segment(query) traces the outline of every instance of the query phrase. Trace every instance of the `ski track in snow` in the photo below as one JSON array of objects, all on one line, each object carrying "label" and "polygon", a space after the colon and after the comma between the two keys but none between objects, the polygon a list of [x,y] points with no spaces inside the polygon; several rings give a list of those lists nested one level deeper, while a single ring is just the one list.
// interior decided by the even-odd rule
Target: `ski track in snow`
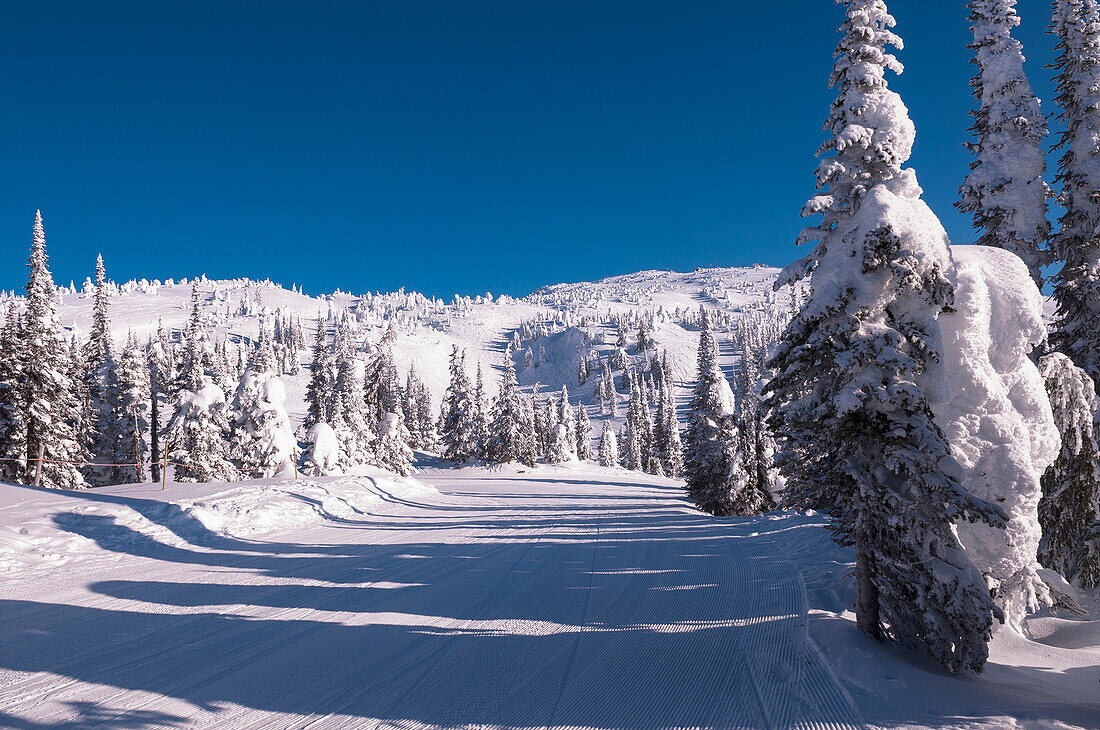
[{"label": "ski track in snow", "polygon": [[80,513],[81,493],[49,495],[69,509],[59,527],[98,541],[99,548],[66,564],[60,574],[4,593],[0,603],[0,726],[133,727],[266,727],[845,728],[861,726],[852,702],[807,634],[807,596],[798,569],[756,520],[716,520],[691,509],[672,482],[635,475],[574,473],[486,474],[434,471],[421,478],[440,492],[413,500],[395,498],[360,519],[332,519],[256,541],[201,534],[172,546],[97,514]]}]

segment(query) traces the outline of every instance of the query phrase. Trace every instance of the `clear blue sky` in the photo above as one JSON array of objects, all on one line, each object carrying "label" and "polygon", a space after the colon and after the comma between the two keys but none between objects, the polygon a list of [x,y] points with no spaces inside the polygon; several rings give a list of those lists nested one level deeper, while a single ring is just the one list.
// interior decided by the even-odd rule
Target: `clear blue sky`
[{"label": "clear blue sky", "polygon": [[[102,251],[112,278],[242,275],[301,284],[310,292],[415,289],[436,295],[485,292],[523,294],[544,283],[589,279],[641,269],[786,263],[797,255],[798,211],[812,191],[814,156],[832,92],[825,87],[843,9],[826,0],[786,2],[554,0],[339,2],[6,2],[0,27],[0,64],[4,102],[0,122],[0,289],[22,287],[34,208],[43,208],[55,278],[81,283]],[[919,129],[913,162],[930,203],[956,243],[971,242],[970,222],[951,207],[969,159],[962,145],[970,122],[968,26],[962,0],[895,0],[889,3],[907,47],[900,57],[908,71],[890,84],[902,94]],[[1032,82],[1044,103],[1052,98],[1047,0],[1021,0],[1022,31]]]}]

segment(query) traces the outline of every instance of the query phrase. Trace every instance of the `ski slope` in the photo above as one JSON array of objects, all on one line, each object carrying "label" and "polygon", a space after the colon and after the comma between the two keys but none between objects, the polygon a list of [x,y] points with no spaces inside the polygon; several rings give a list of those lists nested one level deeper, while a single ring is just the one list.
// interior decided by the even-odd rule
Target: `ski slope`
[{"label": "ski slope", "polygon": [[233,484],[128,485],[73,493],[0,485],[0,727],[71,727],[385,727],[600,728],[1097,727],[1100,723],[1100,623],[1047,616],[1035,620],[1036,641],[998,636],[987,672],[979,678],[951,678],[918,655],[875,644],[854,629],[847,592],[850,554],[833,546],[818,516],[780,513],[758,518],[713,518],[692,508],[675,482],[635,473],[575,465],[570,467],[425,469],[415,479],[396,479],[381,472],[312,480],[275,479]]}]

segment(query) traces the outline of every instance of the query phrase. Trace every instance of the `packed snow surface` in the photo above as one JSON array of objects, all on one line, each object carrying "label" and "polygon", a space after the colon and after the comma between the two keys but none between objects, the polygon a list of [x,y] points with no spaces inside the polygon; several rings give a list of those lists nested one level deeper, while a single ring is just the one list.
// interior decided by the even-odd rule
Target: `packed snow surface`
[{"label": "packed snow surface", "polygon": [[833,546],[819,516],[782,513],[756,518],[715,518],[696,511],[671,480],[575,463],[559,467],[442,470],[428,465],[414,479],[394,479],[379,471],[341,477],[217,484],[130,485],[69,493],[0,484],[0,727],[551,727],[596,728],[1096,727],[1100,718],[1100,623],[1045,615],[1026,622],[1032,639],[1005,632],[994,640],[990,664],[980,678],[952,678],[921,656],[876,643],[856,631],[850,609],[851,553]]}]

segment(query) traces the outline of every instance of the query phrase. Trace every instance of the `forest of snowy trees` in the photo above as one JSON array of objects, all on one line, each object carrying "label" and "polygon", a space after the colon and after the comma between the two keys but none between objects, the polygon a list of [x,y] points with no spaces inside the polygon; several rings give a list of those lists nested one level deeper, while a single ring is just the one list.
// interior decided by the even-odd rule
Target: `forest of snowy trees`
[{"label": "forest of snowy trees", "polygon": [[[86,336],[61,326],[41,215],[34,217],[26,297],[8,299],[0,329],[0,479],[61,489],[165,479],[205,482],[263,478],[298,469],[315,476],[340,474],[368,464],[405,477],[413,472],[418,452],[435,454],[454,466],[587,462],[681,480],[695,506],[718,517],[761,514],[779,508],[827,511],[836,541],[854,548],[858,626],[869,635],[925,651],[951,672],[981,671],[994,628],[1041,606],[1074,607],[1040,576],[1043,567],[1086,589],[1100,586],[1100,448],[1095,426],[1100,352],[1100,12],[1097,0],[1055,0],[1050,31],[1056,39],[1060,163],[1049,186],[1044,158],[1049,122],[1026,77],[1014,0],[970,0],[975,77],[970,169],[959,190],[958,208],[972,216],[978,244],[1007,251],[1002,271],[1023,277],[1012,315],[993,312],[997,284],[981,268],[996,262],[957,254],[923,195],[909,160],[917,131],[901,98],[888,84],[887,73],[903,70],[888,48],[902,46],[884,0],[848,0],[830,83],[836,91],[805,216],[821,216],[799,236],[813,250],[783,271],[775,287],[789,292],[790,305],[734,314],[715,308],[598,311],[594,318],[563,311],[526,321],[502,344],[499,362],[472,362],[457,344],[450,350],[448,383],[438,402],[415,367],[399,370],[395,350],[399,317],[383,317],[384,332],[373,344],[349,310],[332,309],[308,321],[245,299],[241,310],[260,315],[257,338],[217,338],[205,313],[208,303],[195,281],[186,326],[144,340],[112,333],[109,278],[102,257],[86,290],[93,298],[92,324]],[[547,364],[547,340],[567,330],[581,332],[574,386],[592,394],[585,403],[565,386],[546,393],[519,378]],[[677,380],[657,329],[662,320],[699,334],[694,378]],[[291,423],[284,377],[298,374],[307,353],[304,420]],[[1057,309],[1048,334],[1040,316],[1040,287],[1049,282]],[[948,401],[951,391],[996,393],[980,401]],[[969,420],[989,418],[1005,436],[992,438]],[[1047,219],[1052,198],[1065,210],[1054,227]],[[1034,403],[1026,414],[1010,392],[1013,388]],[[690,391],[687,404],[677,401],[677,387]],[[723,370],[719,333],[730,363]],[[545,298],[579,295],[546,291]]]}]

